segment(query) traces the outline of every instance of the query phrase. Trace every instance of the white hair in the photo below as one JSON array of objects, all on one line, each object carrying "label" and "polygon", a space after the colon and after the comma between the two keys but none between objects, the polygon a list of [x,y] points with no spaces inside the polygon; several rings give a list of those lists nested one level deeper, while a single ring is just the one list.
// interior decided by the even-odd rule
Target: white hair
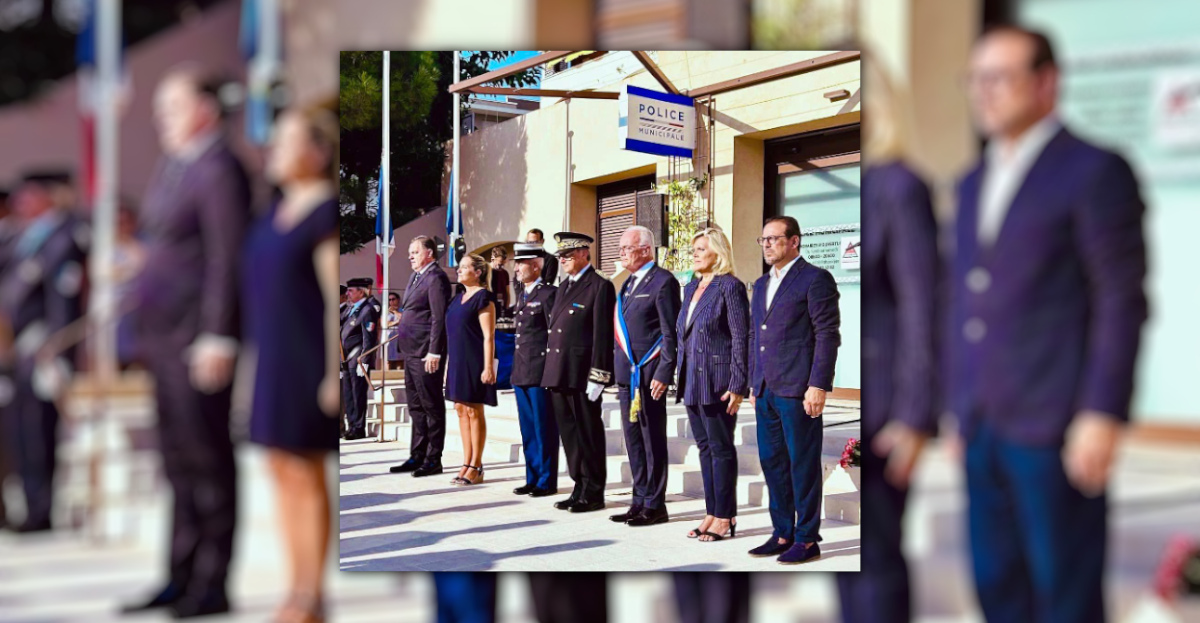
[{"label": "white hair", "polygon": [[639,245],[653,247],[655,243],[653,233],[646,227],[639,225],[635,225],[627,228],[626,232],[632,231],[638,233]]}]

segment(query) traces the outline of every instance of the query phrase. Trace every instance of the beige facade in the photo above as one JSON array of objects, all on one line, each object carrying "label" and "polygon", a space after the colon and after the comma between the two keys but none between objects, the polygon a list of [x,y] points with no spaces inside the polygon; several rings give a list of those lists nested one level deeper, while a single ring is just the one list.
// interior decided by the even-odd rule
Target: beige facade
[{"label": "beige facade", "polygon": [[[618,109],[616,101],[578,99],[543,103],[543,109],[463,137],[461,203],[467,248],[476,248],[497,240],[516,240],[534,226],[551,234],[564,228],[596,235],[597,217],[596,189],[601,184],[651,174],[665,182],[670,159],[618,148]],[[715,118],[713,176],[700,201],[703,206],[711,196],[713,219],[732,239],[739,276],[748,281],[760,274],[761,260],[755,238],[760,234],[763,215],[765,140],[859,122],[857,98],[830,102],[823,94],[836,89],[859,91],[859,62],[852,62],[721,94],[715,97]],[[682,92],[820,56],[823,52],[733,52],[683,51],[656,53],[658,65]],[[599,90],[616,91],[625,83],[661,91],[655,79],[642,69]],[[684,176],[702,176],[702,162],[684,163]],[[708,130],[696,135],[700,153],[707,151]],[[615,273],[613,266],[603,266],[605,273]]]}]

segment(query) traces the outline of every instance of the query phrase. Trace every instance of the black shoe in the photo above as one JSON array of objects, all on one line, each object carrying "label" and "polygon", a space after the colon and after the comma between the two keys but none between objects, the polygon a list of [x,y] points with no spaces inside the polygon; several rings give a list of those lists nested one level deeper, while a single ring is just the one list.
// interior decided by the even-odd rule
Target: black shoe
[{"label": "black shoe", "polygon": [[567,499],[558,501],[559,502],[554,503],[554,508],[561,510],[569,510],[580,501],[576,498],[572,497],[568,497]]},{"label": "black shoe", "polygon": [[443,473],[443,465],[439,462],[429,462],[412,472],[413,477],[422,477],[439,474]]},{"label": "black shoe", "polygon": [[758,557],[779,556],[791,548],[793,541],[787,541],[779,544],[777,536],[771,535],[767,542],[747,552],[754,557]]},{"label": "black shoe", "polygon": [[604,509],[606,504],[601,500],[592,502],[581,500],[569,508],[569,511],[573,513],[580,513],[591,512]]},{"label": "black shoe", "polygon": [[403,473],[415,471],[422,466],[422,462],[411,458],[403,463],[389,468],[389,473]]},{"label": "black shoe", "polygon": [[669,521],[669,514],[664,507],[656,509],[645,508],[640,514],[629,519],[626,523],[630,526],[646,526],[659,524]]},{"label": "black shoe", "polygon": [[52,529],[51,523],[49,519],[44,519],[46,520],[27,521],[18,525],[13,528],[14,533],[25,534],[49,531]]},{"label": "black shoe", "polygon": [[134,604],[128,604],[121,607],[121,612],[128,614],[146,611],[158,608],[163,608],[173,604],[183,597],[183,592],[173,584],[168,584],[163,588],[152,598],[147,601]]},{"label": "black shoe", "polygon": [[530,497],[537,498],[550,496],[555,495],[558,493],[556,488],[549,488],[545,489],[533,488],[528,494]]},{"label": "black shoe", "polygon": [[230,605],[224,592],[208,594],[201,598],[186,597],[177,601],[168,608],[173,618],[180,619],[198,617],[228,613],[230,609]]},{"label": "black shoe", "polygon": [[640,515],[643,510],[643,506],[631,506],[627,512],[610,516],[609,520],[618,523],[624,523],[637,516]]},{"label": "black shoe", "polygon": [[356,431],[354,432],[350,432],[343,438],[347,441],[365,439],[366,435],[365,431]]},{"label": "black shoe", "polygon": [[814,542],[812,543],[796,543],[776,559],[778,563],[787,565],[802,564],[820,559],[821,555],[820,549],[818,544]]},{"label": "black shoe", "polygon": [[513,489],[513,493],[517,495],[528,495],[536,488],[529,484],[527,484]]}]

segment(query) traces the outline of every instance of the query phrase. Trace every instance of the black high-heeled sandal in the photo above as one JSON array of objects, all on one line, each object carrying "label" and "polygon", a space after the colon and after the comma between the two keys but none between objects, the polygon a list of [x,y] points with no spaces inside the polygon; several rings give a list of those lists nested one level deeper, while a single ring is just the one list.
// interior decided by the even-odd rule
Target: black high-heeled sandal
[{"label": "black high-heeled sandal", "polygon": [[479,473],[480,477],[480,481],[473,481],[469,479],[463,478],[464,485],[475,485],[483,483],[483,477],[484,469],[482,465],[478,466],[467,465],[466,468],[475,470]]},{"label": "black high-heeled sandal", "polygon": [[[450,481],[451,484],[459,486],[467,484],[471,484],[467,479],[461,476],[458,476]],[[471,468],[472,466],[465,464],[461,467],[467,468]]]},{"label": "black high-heeled sandal", "polygon": [[736,526],[735,519],[731,518],[729,530],[725,535],[718,534],[713,532],[707,531],[702,532],[701,535],[706,535],[712,538],[710,541],[699,541],[702,542],[714,542],[726,539],[727,538],[734,538],[736,535]]}]

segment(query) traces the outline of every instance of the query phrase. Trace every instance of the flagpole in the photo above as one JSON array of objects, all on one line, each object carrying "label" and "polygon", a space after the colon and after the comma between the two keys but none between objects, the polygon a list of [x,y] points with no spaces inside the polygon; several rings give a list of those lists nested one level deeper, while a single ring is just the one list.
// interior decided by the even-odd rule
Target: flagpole
[{"label": "flagpole", "polygon": [[114,256],[119,148],[119,118],[118,114],[121,13],[121,0],[99,0],[96,5],[97,33],[97,55],[96,140],[94,144],[94,158],[96,174],[96,188],[93,220],[94,234],[91,311],[96,322],[94,353],[95,371],[107,386],[116,370],[116,325],[108,320],[115,312],[112,265]]},{"label": "flagpole", "polygon": [[[454,147],[451,180],[452,190],[451,205],[446,208],[451,210],[454,234],[461,231],[461,217],[459,193],[460,189],[460,163],[461,141],[460,94],[456,91],[453,96],[453,141]],[[453,82],[458,82],[461,78],[460,69],[461,51],[454,51],[454,71]],[[454,258],[453,240],[448,236],[448,245],[447,254],[450,258]],[[447,262],[447,265],[454,265],[454,262]]]},{"label": "flagpole", "polygon": [[[390,193],[386,181],[390,176],[390,51],[385,50],[383,54],[384,58],[383,85],[383,135],[382,140],[383,148],[381,184],[385,184],[382,190],[383,201],[379,207],[383,212],[383,282],[381,286],[380,343],[382,344],[387,334],[385,328],[387,315],[389,308],[390,255],[394,244],[390,216]],[[376,355],[377,360],[381,362],[381,382],[378,441],[384,441],[384,425],[388,391],[387,384],[387,350],[383,347]]]}]

